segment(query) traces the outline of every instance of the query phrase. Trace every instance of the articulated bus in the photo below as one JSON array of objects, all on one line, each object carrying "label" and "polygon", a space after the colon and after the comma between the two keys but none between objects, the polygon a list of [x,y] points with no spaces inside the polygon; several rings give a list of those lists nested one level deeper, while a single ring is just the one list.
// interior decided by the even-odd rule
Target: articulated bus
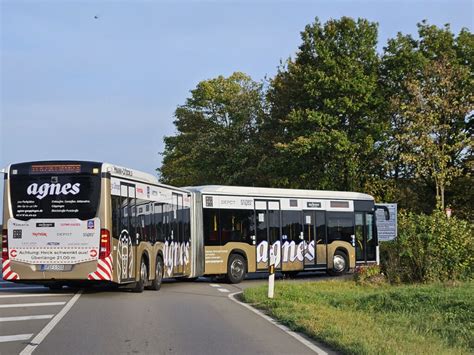
[{"label": "articulated bus", "polygon": [[250,272],[267,272],[271,255],[276,270],[290,276],[302,271],[321,270],[337,275],[345,273],[358,264],[378,263],[378,243],[375,222],[375,206],[373,197],[362,193],[223,186],[209,186],[178,188],[162,184],[152,175],[107,163],[80,161],[45,161],[14,164],[5,169],[2,238],[2,263],[3,279],[15,282],[42,284],[54,289],[67,285],[113,284],[126,286],[137,292],[142,292],[144,288],[158,290],[164,278],[182,278],[193,279],[203,275],[225,277],[230,283],[238,283]]}]

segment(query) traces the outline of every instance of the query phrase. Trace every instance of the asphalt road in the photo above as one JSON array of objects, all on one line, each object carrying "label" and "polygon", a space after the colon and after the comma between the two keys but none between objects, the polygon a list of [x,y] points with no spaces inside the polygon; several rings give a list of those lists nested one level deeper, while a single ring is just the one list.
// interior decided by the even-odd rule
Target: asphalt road
[{"label": "asphalt road", "polygon": [[[14,354],[34,350],[34,354],[311,354],[312,350],[266,320],[230,299],[228,294],[266,282],[261,276],[255,276],[236,286],[202,278],[194,282],[167,281],[159,291],[146,291],[139,295],[126,290],[88,289],[83,291],[66,289],[52,294],[47,288],[16,285],[1,280],[0,289],[0,354]],[[320,280],[323,276],[313,275],[312,280]],[[55,326],[50,329],[51,322]]]}]

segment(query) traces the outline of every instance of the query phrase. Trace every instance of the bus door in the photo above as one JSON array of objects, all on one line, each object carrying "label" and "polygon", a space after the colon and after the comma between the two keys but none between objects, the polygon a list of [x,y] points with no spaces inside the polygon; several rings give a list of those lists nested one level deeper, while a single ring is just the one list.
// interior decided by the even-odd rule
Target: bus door
[{"label": "bus door", "polygon": [[355,242],[356,258],[356,262],[361,263],[376,261],[376,249],[377,241],[375,237],[374,228],[374,216],[373,212],[355,212]]},{"label": "bus door", "polygon": [[309,211],[303,211],[303,218],[304,254],[304,264],[305,268],[310,268],[318,266],[326,266],[327,252],[326,232],[325,223],[325,212],[315,210]]},{"label": "bus door", "polygon": [[137,247],[133,247],[137,245],[137,237],[135,233],[136,206],[135,205],[135,185],[127,183],[121,182],[121,197],[120,232],[117,250],[117,273],[121,282],[134,281],[135,277],[135,267],[137,260]]},{"label": "bus door", "polygon": [[184,219],[183,202],[183,196],[178,194],[173,194],[173,212],[172,216],[173,240],[173,249],[172,253],[173,257],[173,274],[175,275],[184,274],[184,227],[183,223]]},{"label": "bus door", "polygon": [[304,260],[303,256],[304,252],[303,250],[304,242],[302,227],[302,213],[298,210],[293,211],[283,210],[282,213],[282,235],[281,239],[282,247],[282,271],[298,271],[303,270],[303,266]]},{"label": "bus door", "polygon": [[270,255],[271,251],[275,256],[275,269],[281,269],[281,244],[280,237],[281,233],[280,212],[280,202],[272,200],[266,201],[259,200],[255,201],[256,235],[256,244],[257,242],[256,254],[257,270],[264,271],[268,270]]}]

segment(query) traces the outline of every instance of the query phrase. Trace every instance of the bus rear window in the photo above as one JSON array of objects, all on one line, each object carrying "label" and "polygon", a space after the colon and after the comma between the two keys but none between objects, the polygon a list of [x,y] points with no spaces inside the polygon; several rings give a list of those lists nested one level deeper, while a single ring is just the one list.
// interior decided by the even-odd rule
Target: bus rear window
[{"label": "bus rear window", "polygon": [[86,220],[96,218],[100,195],[100,174],[92,174],[88,172],[72,173],[61,173],[39,174],[36,172],[33,174],[10,174],[10,187],[11,201],[13,212],[13,217],[20,220],[59,218],[77,218],[81,220]]}]

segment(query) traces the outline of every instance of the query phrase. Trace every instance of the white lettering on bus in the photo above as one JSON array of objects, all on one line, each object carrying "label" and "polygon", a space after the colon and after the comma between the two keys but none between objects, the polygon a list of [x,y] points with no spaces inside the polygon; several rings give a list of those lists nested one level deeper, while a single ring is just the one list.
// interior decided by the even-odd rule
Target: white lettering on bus
[{"label": "white lettering on bus", "polygon": [[71,184],[69,183],[62,185],[58,183],[54,184],[45,183],[39,186],[36,182],[27,186],[27,191],[28,195],[32,195],[39,199],[42,199],[48,195],[66,195],[70,194],[75,195],[80,192],[80,183]]},{"label": "white lettering on bus", "polygon": [[182,243],[174,242],[170,242],[166,241],[163,249],[165,270],[167,275],[170,276],[174,273],[174,267],[179,266],[185,266],[189,264],[190,259],[189,242],[180,242]]},{"label": "white lettering on bus", "polygon": [[[302,240],[298,245],[293,241],[289,242],[285,241],[282,245],[280,241],[277,241],[271,245],[271,247],[275,256],[275,266],[278,267],[281,261],[285,263],[288,262],[292,263],[296,261],[302,262],[305,258],[309,261],[313,261],[315,254],[315,248],[314,241],[311,241],[309,244]],[[263,241],[258,244],[257,249],[257,263],[268,263],[268,241]]]}]

